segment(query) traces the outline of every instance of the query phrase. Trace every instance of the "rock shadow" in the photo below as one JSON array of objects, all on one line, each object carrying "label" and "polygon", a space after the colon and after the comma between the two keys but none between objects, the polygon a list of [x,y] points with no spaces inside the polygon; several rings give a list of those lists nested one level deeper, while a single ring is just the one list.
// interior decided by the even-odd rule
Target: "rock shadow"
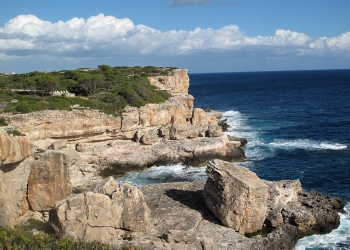
[{"label": "rock shadow", "polygon": [[195,191],[189,190],[170,189],[165,192],[165,195],[174,200],[177,201],[191,209],[198,211],[202,216],[202,218],[210,222],[215,224],[222,225],[222,224],[212,213],[207,207],[205,201],[204,197],[203,190],[199,190]]}]

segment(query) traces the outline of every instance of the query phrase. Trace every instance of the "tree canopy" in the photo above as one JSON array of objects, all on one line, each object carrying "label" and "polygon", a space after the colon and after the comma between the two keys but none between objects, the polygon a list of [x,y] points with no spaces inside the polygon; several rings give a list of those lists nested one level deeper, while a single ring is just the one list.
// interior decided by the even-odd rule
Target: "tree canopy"
[{"label": "tree canopy", "polygon": [[[24,74],[6,75],[0,75],[0,112],[26,113],[46,109],[70,109],[70,105],[77,104],[83,106],[101,110],[116,115],[120,114],[124,107],[128,105],[139,107],[149,103],[158,103],[163,102],[171,96],[167,91],[163,91],[150,84],[147,78],[148,76],[167,75],[171,75],[175,68],[171,67],[155,67],[151,66],[143,67],[138,66],[134,67],[112,67],[108,65],[99,65],[96,69],[82,68],[74,70],[64,70],[52,72],[40,72],[36,71]],[[66,91],[75,94],[76,98],[68,98],[64,96],[52,96],[55,91]]]}]

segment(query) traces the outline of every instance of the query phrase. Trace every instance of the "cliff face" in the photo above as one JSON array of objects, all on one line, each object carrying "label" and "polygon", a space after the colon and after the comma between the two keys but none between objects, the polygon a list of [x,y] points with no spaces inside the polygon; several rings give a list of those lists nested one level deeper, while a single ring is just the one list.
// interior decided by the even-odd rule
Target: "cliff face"
[{"label": "cliff face", "polygon": [[[170,91],[174,96],[164,103],[158,104],[148,104],[140,108],[126,107],[121,117],[116,117],[93,110],[86,110],[60,111],[49,110],[25,114],[11,115],[6,117],[10,124],[18,130],[25,134],[28,139],[35,140],[49,138],[67,138],[83,136],[108,135],[112,138],[117,135],[121,138],[130,139],[137,130],[155,126],[160,126],[174,123],[183,124],[190,124],[194,114],[193,97],[188,94],[189,79],[187,74],[187,70],[181,69],[176,69],[173,75],[169,76],[149,77],[151,83],[163,89]],[[196,112],[196,122],[198,115],[203,117],[207,116],[203,113]]]},{"label": "cliff face", "polygon": [[150,83],[160,88],[161,89],[170,91],[173,93],[178,93],[187,94],[188,92],[189,84],[189,80],[188,71],[185,69],[175,69],[170,76],[164,76],[148,77]]}]

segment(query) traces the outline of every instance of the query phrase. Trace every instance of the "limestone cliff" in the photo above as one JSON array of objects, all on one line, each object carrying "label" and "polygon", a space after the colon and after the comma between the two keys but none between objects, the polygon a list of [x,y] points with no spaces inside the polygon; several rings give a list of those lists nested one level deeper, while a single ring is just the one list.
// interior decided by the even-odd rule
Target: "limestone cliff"
[{"label": "limestone cliff", "polygon": [[188,92],[189,84],[189,80],[188,71],[185,69],[174,69],[171,75],[165,76],[148,77],[150,83],[160,88],[160,89],[167,90],[173,93],[180,93],[187,94]]},{"label": "limestone cliff", "polygon": [[[53,207],[55,201],[66,198],[72,191],[77,192],[88,190],[101,180],[100,172],[111,169],[113,174],[124,173],[134,169],[141,169],[154,164],[165,164],[179,162],[187,164],[199,164],[210,158],[241,159],[245,157],[240,143],[232,143],[218,125],[217,114],[194,107],[194,97],[188,94],[189,80],[186,69],[177,69],[169,75],[149,79],[151,83],[172,93],[172,97],[164,103],[156,104],[148,104],[139,108],[127,106],[119,118],[96,110],[80,108],[69,111],[48,110],[26,114],[4,115],[8,123],[7,129],[20,131],[23,137],[6,137],[0,132],[0,167],[5,164],[0,177],[2,181],[0,185],[2,193],[6,193],[7,186],[17,194],[11,198],[0,196],[0,208],[3,213],[0,219],[10,218],[1,225],[14,225],[19,216],[23,215],[28,209],[35,211],[47,211]],[[33,147],[35,152],[35,157],[25,158],[33,153]],[[17,161],[15,167],[9,164]]]},{"label": "limestone cliff", "polygon": [[80,154],[78,164],[92,167],[111,166],[141,168],[157,163],[180,162],[190,163],[206,156],[242,159],[245,153],[239,149],[241,144],[230,142],[218,124],[217,114],[212,112],[206,112],[202,109],[194,107],[194,97],[188,94],[189,80],[186,69],[176,69],[170,75],[153,77],[148,78],[151,83],[172,93],[172,97],[164,103],[156,104],[148,104],[139,108],[127,106],[119,118],[95,110],[83,109],[75,109],[68,111],[49,110],[27,114],[7,115],[6,119],[11,127],[26,135],[27,139],[33,141],[36,149],[46,150],[48,146],[55,148],[58,139],[65,139],[67,144],[75,147]]}]

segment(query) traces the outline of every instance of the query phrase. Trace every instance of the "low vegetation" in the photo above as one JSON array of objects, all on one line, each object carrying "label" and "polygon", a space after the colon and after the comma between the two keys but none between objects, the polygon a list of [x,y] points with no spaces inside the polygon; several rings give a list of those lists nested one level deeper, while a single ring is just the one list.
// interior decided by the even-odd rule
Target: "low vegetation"
[{"label": "low vegetation", "polygon": [[[90,250],[112,250],[112,247],[98,242],[93,242],[89,243],[76,241],[70,238],[58,239],[51,235],[50,234],[40,233],[36,235],[32,235],[31,233],[19,230],[14,229],[0,228],[0,249],[6,250],[35,249],[59,249]],[[131,245],[125,245],[121,250],[143,250],[139,247],[135,247]]]},{"label": "low vegetation", "polygon": [[[146,67],[113,67],[106,65],[100,65],[95,69],[87,69],[83,68],[75,70],[66,70],[55,72],[40,72],[36,71],[24,74],[4,75],[0,75],[0,112],[21,113],[27,113],[49,109],[54,110],[70,110],[72,106],[83,107],[100,110],[106,113],[116,115],[120,114],[126,105],[137,107],[143,106],[148,103],[158,103],[163,102],[171,96],[167,91],[160,90],[150,84],[147,78],[148,76],[169,75],[173,73],[174,68],[165,68],[148,66]],[[71,97],[70,93],[74,93],[75,97]]]}]

